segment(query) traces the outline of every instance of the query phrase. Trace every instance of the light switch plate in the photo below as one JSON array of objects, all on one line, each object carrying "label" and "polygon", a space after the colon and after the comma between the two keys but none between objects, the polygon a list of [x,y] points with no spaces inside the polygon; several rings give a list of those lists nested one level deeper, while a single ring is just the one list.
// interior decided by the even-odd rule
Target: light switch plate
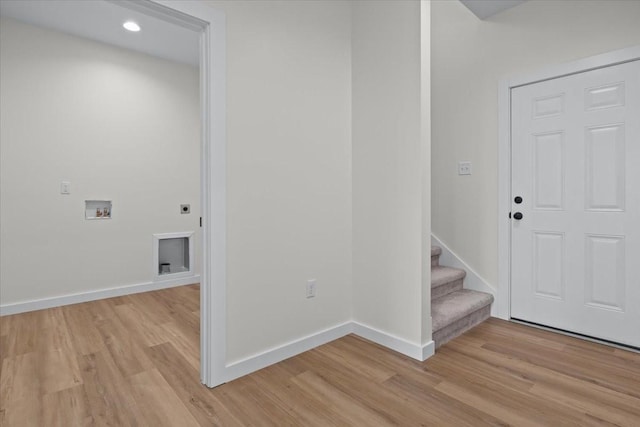
[{"label": "light switch plate", "polygon": [[310,279],[307,281],[306,290],[306,298],[314,298],[316,295],[316,279]]},{"label": "light switch plate", "polygon": [[70,194],[70,184],[72,184],[68,181],[61,181],[60,188],[60,193],[66,195]]}]

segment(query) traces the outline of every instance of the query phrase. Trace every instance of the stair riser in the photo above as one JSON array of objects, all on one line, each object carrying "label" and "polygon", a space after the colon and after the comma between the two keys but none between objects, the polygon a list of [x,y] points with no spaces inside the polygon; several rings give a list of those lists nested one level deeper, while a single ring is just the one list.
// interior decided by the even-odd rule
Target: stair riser
[{"label": "stair riser", "polygon": [[448,283],[431,289],[431,299],[432,301],[443,296],[456,291],[463,289],[463,279],[459,279]]},{"label": "stair riser", "polygon": [[490,317],[491,305],[489,304],[479,309],[456,321],[433,333],[433,341],[434,339],[436,349],[447,342],[459,336]]},{"label": "stair riser", "polygon": [[440,255],[434,255],[432,256],[431,257],[431,266],[438,266],[439,264],[439,259]]}]

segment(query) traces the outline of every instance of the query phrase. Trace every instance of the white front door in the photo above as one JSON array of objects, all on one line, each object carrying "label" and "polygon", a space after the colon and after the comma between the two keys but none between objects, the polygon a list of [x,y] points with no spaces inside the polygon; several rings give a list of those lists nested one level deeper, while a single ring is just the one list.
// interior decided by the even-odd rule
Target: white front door
[{"label": "white front door", "polygon": [[513,88],[511,94],[512,145],[511,296],[511,317],[522,320],[640,348],[640,60]]}]

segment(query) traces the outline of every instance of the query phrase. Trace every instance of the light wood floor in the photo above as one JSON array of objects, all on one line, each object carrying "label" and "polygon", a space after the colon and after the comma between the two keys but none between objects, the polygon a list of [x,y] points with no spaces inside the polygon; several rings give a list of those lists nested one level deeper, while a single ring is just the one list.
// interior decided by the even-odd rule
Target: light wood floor
[{"label": "light wood floor", "polygon": [[613,425],[640,427],[640,355],[493,319],[442,347],[435,356],[422,364],[352,335],[212,390],[199,384],[198,365],[199,287],[189,286],[5,317],[1,317],[0,425],[5,426],[224,426],[372,426],[385,425],[415,426],[426,425],[461,426],[501,425],[594,426]]}]

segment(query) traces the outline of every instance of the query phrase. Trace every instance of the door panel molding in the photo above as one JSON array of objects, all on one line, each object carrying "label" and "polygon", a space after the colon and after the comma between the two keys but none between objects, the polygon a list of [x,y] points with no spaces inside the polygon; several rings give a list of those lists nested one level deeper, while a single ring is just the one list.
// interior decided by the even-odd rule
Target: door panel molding
[{"label": "door panel molding", "polygon": [[[586,189],[585,210],[592,211],[625,211],[625,173],[626,169],[625,154],[625,124],[618,123],[604,125],[592,126],[585,128],[586,158],[586,164],[585,177]],[[608,194],[615,194],[615,199],[609,199]],[[616,191],[610,191],[612,186]]]},{"label": "door panel molding", "polygon": [[[498,285],[496,301],[498,317],[507,320],[511,317],[510,309],[511,289],[510,228],[511,220],[509,216],[512,204],[511,197],[511,95],[512,89],[522,86],[593,70],[629,62],[640,59],[640,46],[634,46],[574,61],[547,67],[533,73],[514,76],[501,80],[498,85],[498,163],[499,169],[498,196]],[[611,82],[611,84],[592,88],[591,108],[609,108],[617,103],[624,102],[617,94],[619,93],[618,82]],[[547,117],[562,107],[557,100],[550,98],[540,99],[538,112],[543,117]]]},{"label": "door panel molding", "polygon": [[552,231],[535,231],[534,229],[532,238],[533,244],[533,290],[536,296],[560,300],[564,300],[565,296],[565,233]]}]

